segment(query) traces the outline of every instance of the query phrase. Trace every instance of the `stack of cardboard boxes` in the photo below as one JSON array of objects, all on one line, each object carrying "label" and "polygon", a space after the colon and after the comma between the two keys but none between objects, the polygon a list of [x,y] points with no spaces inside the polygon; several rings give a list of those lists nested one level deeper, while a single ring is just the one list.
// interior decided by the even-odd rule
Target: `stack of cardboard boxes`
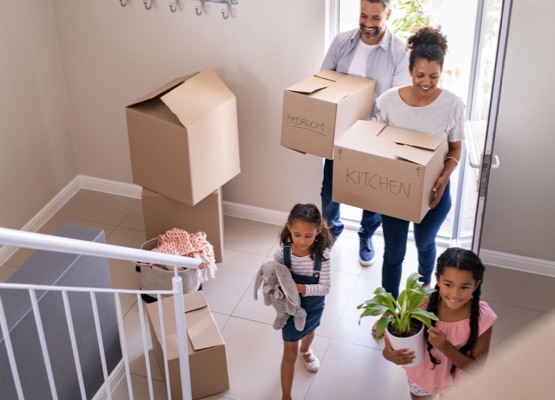
[{"label": "stack of cardboard boxes", "polygon": [[284,95],[281,137],[281,145],[300,152],[334,160],[333,185],[332,197],[334,201],[410,221],[419,223],[428,212],[432,187],[442,171],[446,145],[444,140],[428,136],[423,133],[394,128],[369,120],[374,103],[374,81],[364,78],[331,71],[322,71],[286,89]]},{"label": "stack of cardboard boxes", "polygon": [[[179,228],[191,233],[203,231],[214,248],[215,262],[221,262],[223,254],[223,218],[221,186],[240,173],[236,98],[214,71],[204,70],[193,74],[177,78],[126,107],[128,131],[133,177],[133,182],[143,187],[142,198],[146,237],[154,238],[173,228]],[[202,292],[194,291],[183,296],[187,329],[192,394],[194,399],[221,392],[229,388],[225,346]],[[177,399],[181,397],[181,389],[175,320],[172,296],[161,301],[164,312],[165,337],[172,396]],[[165,371],[158,303],[147,306],[153,341],[153,349],[161,371]]]},{"label": "stack of cardboard boxes", "polygon": [[142,197],[146,237],[154,238],[172,228],[179,228],[191,233],[202,231],[207,234],[207,240],[213,245],[216,262],[222,262],[223,244],[223,218],[221,186],[240,173],[236,97],[213,70],[209,69],[175,79],[131,104],[126,109],[133,178],[133,182],[143,187]]}]

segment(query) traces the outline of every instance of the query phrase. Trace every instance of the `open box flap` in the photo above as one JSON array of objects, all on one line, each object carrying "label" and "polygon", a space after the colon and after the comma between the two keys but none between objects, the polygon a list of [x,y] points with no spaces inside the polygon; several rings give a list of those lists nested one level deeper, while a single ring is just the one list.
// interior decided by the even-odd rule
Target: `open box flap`
[{"label": "open box flap", "polygon": [[208,307],[207,301],[202,292],[198,291],[189,293],[185,297],[185,309],[186,315],[187,333],[193,348],[196,351],[224,344],[223,340],[213,317]]},{"label": "open box flap", "polygon": [[[335,143],[336,146],[344,146],[348,147],[353,146],[359,141],[368,141],[367,138],[377,138],[386,126],[385,124],[366,120],[357,120]],[[348,135],[345,133],[349,133]]]},{"label": "open box flap", "polygon": [[426,150],[408,145],[400,145],[395,153],[395,156],[412,162],[421,165],[425,165],[430,159],[434,154],[428,150]]},{"label": "open box flap", "polygon": [[443,138],[435,137],[420,133],[392,127],[388,126],[381,134],[381,136],[386,137],[390,140],[399,144],[407,145],[431,151],[434,151],[439,148],[444,140]]},{"label": "open box flap", "polygon": [[198,291],[188,293],[184,298],[184,307],[185,313],[202,308],[208,306],[206,299],[203,294],[203,293],[199,291]]},{"label": "open box flap", "polygon": [[[224,343],[223,339],[212,316],[207,309],[206,312],[195,311],[187,316],[187,333],[192,345],[193,349],[197,351],[225,344]],[[200,315],[194,315],[198,313]]]},{"label": "open box flap", "polygon": [[334,82],[336,82],[348,76],[350,76],[337,71],[329,70],[322,70],[315,74],[315,76]]},{"label": "open box flap", "polygon": [[328,87],[333,84],[333,82],[316,76],[312,76],[287,88],[288,91],[295,92],[303,94],[311,94]]},{"label": "open box flap", "polygon": [[225,84],[213,70],[208,69],[200,72],[165,94],[160,98],[164,103],[178,118],[182,125],[186,127],[192,125],[231,100],[235,99],[234,95]]},{"label": "open box flap", "polygon": [[341,90],[337,90],[334,88],[330,88],[326,90],[324,90],[314,94],[313,98],[319,99],[328,102],[334,103],[338,103],[345,98],[349,96],[349,93]]},{"label": "open box flap", "polygon": [[155,98],[164,93],[181,84],[195,75],[199,73],[197,72],[177,78],[142,97],[128,106],[130,106],[141,103],[148,100]]}]

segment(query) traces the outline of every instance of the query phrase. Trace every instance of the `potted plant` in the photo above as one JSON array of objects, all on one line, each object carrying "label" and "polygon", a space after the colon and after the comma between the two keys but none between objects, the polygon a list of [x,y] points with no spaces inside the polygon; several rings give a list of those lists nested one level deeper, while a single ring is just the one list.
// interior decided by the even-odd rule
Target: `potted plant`
[{"label": "potted plant", "polygon": [[357,309],[363,309],[360,318],[371,316],[381,316],[376,325],[375,333],[376,339],[380,338],[385,329],[393,349],[407,348],[411,351],[415,351],[416,356],[411,366],[417,365],[422,359],[424,352],[424,341],[422,337],[424,333],[424,326],[430,327],[432,320],[437,320],[437,315],[417,307],[436,290],[432,288],[424,288],[418,281],[421,275],[413,272],[407,279],[405,288],[396,299],[381,286],[374,291],[374,297],[357,306]]}]

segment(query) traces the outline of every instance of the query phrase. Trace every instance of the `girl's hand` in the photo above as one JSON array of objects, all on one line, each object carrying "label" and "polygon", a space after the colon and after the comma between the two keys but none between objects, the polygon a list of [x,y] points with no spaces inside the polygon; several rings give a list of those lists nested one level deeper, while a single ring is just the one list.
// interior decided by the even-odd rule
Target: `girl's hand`
[{"label": "girl's hand", "polygon": [[296,284],[297,289],[300,294],[302,295],[306,295],[306,285],[304,284]]},{"label": "girl's hand", "polygon": [[448,178],[443,178],[445,177],[440,176],[437,180],[432,190],[431,197],[430,209],[431,209],[435,208],[441,199],[442,197],[448,181]]},{"label": "girl's hand", "polygon": [[429,342],[433,345],[433,347],[443,352],[447,349],[450,344],[446,339],[445,333],[435,327],[430,327],[428,330],[428,338]]},{"label": "girl's hand", "polygon": [[385,359],[398,365],[406,365],[412,363],[415,357],[415,352],[411,351],[408,351],[408,349],[393,350],[387,335],[387,333],[384,337],[385,341],[385,345],[383,351],[383,355]]}]

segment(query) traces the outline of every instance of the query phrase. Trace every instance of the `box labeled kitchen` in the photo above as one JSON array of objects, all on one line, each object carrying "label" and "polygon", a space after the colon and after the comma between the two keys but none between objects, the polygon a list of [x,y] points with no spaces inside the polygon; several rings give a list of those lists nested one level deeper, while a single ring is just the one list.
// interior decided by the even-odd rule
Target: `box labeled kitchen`
[{"label": "box labeled kitchen", "polygon": [[446,151],[446,140],[421,133],[387,126],[383,124],[370,121],[358,121],[335,143],[335,150],[332,197],[334,201],[363,209],[398,218],[419,223],[428,212],[433,187],[443,168]]}]

